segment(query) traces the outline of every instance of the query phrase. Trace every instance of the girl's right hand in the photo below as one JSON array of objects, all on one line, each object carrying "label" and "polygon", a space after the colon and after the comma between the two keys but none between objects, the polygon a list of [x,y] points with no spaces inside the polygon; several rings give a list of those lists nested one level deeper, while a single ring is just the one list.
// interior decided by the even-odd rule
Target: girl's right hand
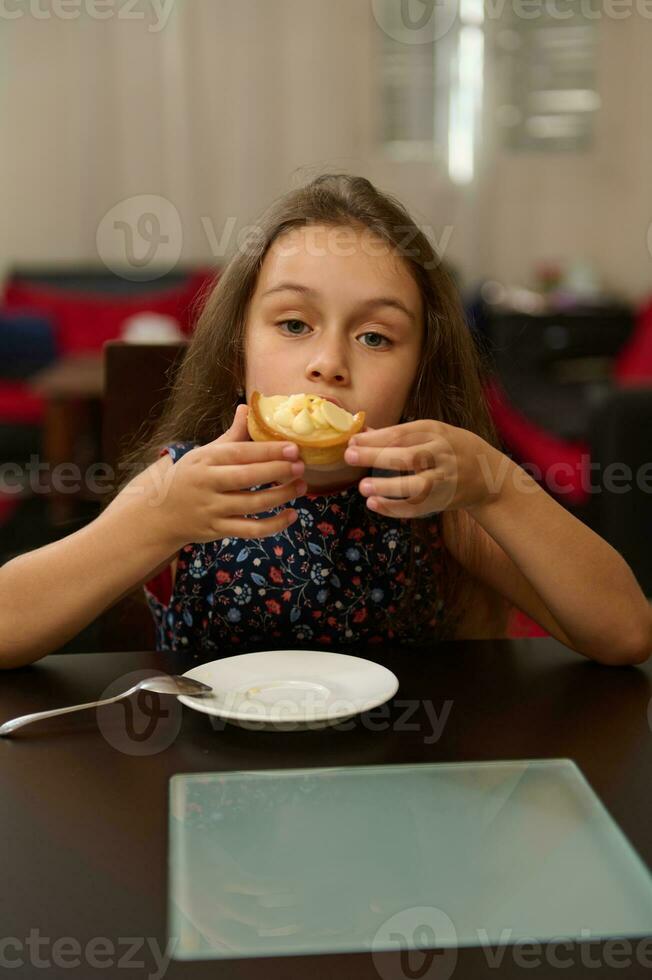
[{"label": "girl's right hand", "polygon": [[[305,469],[296,449],[294,458],[288,459],[282,453],[288,443],[271,441],[259,442],[251,440],[246,425],[248,406],[238,405],[232,426],[213,442],[192,449],[167,469],[157,498],[165,525],[181,544],[208,542],[221,537],[260,538],[278,534],[296,520],[296,512],[284,507],[276,516],[258,519],[243,516],[268,511],[306,493],[306,486],[301,477]],[[248,487],[269,483],[281,484],[264,490],[250,491]]]}]

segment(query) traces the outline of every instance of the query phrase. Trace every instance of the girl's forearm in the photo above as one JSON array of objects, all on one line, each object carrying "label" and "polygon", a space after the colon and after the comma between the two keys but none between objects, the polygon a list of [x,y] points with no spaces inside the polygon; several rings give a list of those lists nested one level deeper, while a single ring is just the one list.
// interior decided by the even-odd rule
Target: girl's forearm
[{"label": "girl's forearm", "polygon": [[652,652],[652,609],[630,568],[619,553],[603,539],[557,503],[526,471],[510,460],[506,471],[502,454],[497,454],[502,458],[500,481],[497,492],[480,505],[469,510],[471,514],[511,558],[539,595],[549,611],[579,651],[597,659],[613,658],[614,650],[622,651],[628,662],[643,662]]},{"label": "girl's forearm", "polygon": [[0,568],[0,669],[18,667],[32,662],[59,648],[125,594],[142,582],[150,572],[173,558],[180,544],[167,538],[157,524],[157,509],[148,505],[146,499],[119,497],[93,521],[81,529],[60,540],[14,558]]}]

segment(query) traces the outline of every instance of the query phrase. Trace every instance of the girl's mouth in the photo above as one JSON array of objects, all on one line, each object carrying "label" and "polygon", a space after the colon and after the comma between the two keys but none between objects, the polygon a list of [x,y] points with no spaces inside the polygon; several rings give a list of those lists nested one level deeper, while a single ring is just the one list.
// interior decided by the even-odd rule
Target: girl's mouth
[{"label": "girl's mouth", "polygon": [[340,401],[336,398],[332,396],[325,395],[321,395],[324,399],[329,401],[335,404],[341,408],[345,408],[344,407]]}]

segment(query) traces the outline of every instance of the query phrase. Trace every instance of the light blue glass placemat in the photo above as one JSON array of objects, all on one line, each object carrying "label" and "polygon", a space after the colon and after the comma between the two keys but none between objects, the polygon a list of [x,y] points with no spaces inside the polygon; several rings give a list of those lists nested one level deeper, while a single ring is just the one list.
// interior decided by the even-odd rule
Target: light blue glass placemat
[{"label": "light blue glass placemat", "polygon": [[590,939],[642,936],[652,932],[652,876],[571,759],[302,769],[174,775],[170,780],[169,863],[169,938],[174,938],[174,959],[199,959],[470,946],[527,939]]}]

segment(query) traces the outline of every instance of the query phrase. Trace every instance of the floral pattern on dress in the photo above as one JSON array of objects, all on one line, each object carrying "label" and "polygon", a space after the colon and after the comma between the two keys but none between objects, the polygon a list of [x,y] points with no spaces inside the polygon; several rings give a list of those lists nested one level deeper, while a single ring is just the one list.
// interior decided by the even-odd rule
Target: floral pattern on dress
[{"label": "floral pattern on dress", "polygon": [[[437,595],[441,555],[441,514],[437,512],[427,518],[431,541],[430,553],[425,558],[417,552],[420,591],[415,595],[414,629],[398,632],[391,621],[404,592],[410,541],[409,523],[370,512],[356,484],[341,491],[307,494],[294,501],[299,519],[278,534],[257,539],[226,537],[203,543],[189,543],[179,552],[173,592],[167,606],[145,588],[145,594],[156,624],[157,650],[186,650],[198,659],[200,652],[247,652],[258,645],[335,649],[393,641],[410,645],[439,640],[443,606],[442,599],[437,600],[435,618],[425,622],[425,605],[430,595]],[[184,442],[165,446],[174,463],[198,443]],[[261,518],[277,514],[285,505],[251,516]],[[250,490],[266,489],[273,484],[259,484]]]}]

